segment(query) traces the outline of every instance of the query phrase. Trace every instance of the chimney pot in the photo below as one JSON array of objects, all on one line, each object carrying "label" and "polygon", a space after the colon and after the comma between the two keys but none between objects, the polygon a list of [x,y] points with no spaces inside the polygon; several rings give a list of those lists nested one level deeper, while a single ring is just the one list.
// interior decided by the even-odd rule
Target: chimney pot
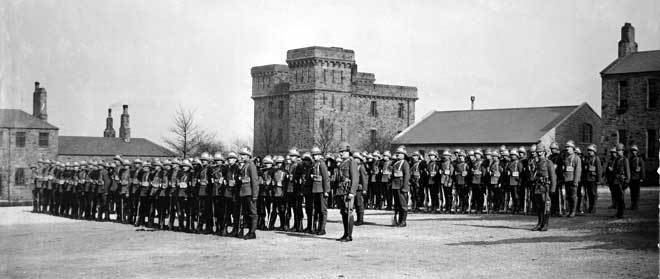
[{"label": "chimney pot", "polygon": [[35,89],[39,89],[40,83],[37,81],[35,81],[34,85],[35,83]]}]

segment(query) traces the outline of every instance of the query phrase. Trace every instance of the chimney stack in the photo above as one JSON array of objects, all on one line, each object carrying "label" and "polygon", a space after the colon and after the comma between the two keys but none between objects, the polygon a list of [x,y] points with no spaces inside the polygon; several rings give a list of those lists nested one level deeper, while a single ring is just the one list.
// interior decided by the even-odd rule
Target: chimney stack
[{"label": "chimney stack", "polygon": [[474,103],[476,98],[474,97],[476,96],[472,96],[470,97],[471,103],[471,110],[474,110]]},{"label": "chimney stack", "polygon": [[629,23],[627,21],[621,29],[621,39],[618,44],[618,57],[621,58],[633,53],[637,52],[638,45],[635,41],[635,32],[634,27]]},{"label": "chimney stack", "polygon": [[37,81],[35,81],[35,89],[33,95],[33,116],[42,120],[47,121],[47,92],[44,88],[40,87],[40,83]]},{"label": "chimney stack", "polygon": [[126,142],[130,142],[130,133],[129,122],[128,105],[123,105],[123,112],[121,116],[120,129],[120,138]]},{"label": "chimney stack", "polygon": [[111,115],[112,111],[112,110],[110,107],[108,110],[108,116],[106,119],[106,127],[103,133],[103,137],[110,137],[114,138],[116,135],[116,133],[113,127],[113,120]]}]

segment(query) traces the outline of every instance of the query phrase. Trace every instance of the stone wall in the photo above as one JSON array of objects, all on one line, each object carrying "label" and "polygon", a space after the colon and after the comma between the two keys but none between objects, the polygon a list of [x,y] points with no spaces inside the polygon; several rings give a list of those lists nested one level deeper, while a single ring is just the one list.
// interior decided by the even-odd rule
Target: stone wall
[{"label": "stone wall", "polygon": [[[55,159],[57,154],[58,140],[58,130],[32,129],[0,129],[0,157],[2,162],[0,162],[0,200],[26,200],[31,199],[31,192],[33,179],[33,175],[28,167],[31,165],[36,164],[39,159]],[[25,184],[20,185],[15,185],[16,171],[19,167],[24,169]],[[16,147],[16,132],[26,132],[26,136],[25,147]],[[39,147],[39,133],[44,133],[49,132],[48,147]]]},{"label": "stone wall", "polygon": [[[648,79],[660,79],[660,72],[654,72],[652,73],[642,73],[611,75],[602,76],[602,131],[601,146],[609,148],[615,145],[618,140],[618,130],[626,130],[628,140],[624,143],[627,148],[635,143],[640,149],[640,151],[648,163],[647,168],[647,181],[658,182],[658,177],[655,171],[658,167],[658,162],[657,153],[647,154],[647,129],[656,129],[656,138],[660,132],[660,106],[653,109],[647,108],[648,100]],[[627,100],[627,107],[623,109],[619,107],[619,81],[624,81],[628,84],[621,91],[622,97]]]},{"label": "stone wall", "polygon": [[[577,146],[585,153],[587,148],[590,144],[598,144],[600,140],[600,133],[601,127],[600,119],[596,113],[586,105],[578,106],[577,110],[555,128],[555,142],[562,146],[569,140],[573,140]],[[592,128],[592,141],[583,141],[583,125],[588,123]],[[605,149],[599,148],[604,152]]]}]

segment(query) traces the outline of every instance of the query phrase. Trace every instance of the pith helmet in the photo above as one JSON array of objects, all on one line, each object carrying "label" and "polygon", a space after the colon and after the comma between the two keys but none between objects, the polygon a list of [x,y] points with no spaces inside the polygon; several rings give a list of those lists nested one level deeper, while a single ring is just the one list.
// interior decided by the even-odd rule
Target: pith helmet
[{"label": "pith helmet", "polygon": [[223,161],[224,159],[221,152],[216,152],[213,157],[213,160],[216,161]]},{"label": "pith helmet", "polygon": [[521,147],[518,149],[518,153],[525,153],[526,155],[527,152],[524,147]]},{"label": "pith helmet", "polygon": [[391,158],[391,154],[389,150],[388,150],[383,153],[383,157],[387,158]]},{"label": "pith helmet", "polygon": [[559,149],[559,147],[557,143],[556,142],[552,142],[550,145],[550,149]]},{"label": "pith helmet", "polygon": [[437,158],[438,154],[435,150],[432,150],[428,152],[428,156],[430,157],[431,156],[436,156]]},{"label": "pith helmet", "polygon": [[575,151],[577,154],[581,154],[582,153],[580,148],[578,146],[577,148],[576,146]]},{"label": "pith helmet", "polygon": [[[134,165],[141,164],[144,162],[142,160],[138,158],[139,159],[135,159],[133,162]],[[92,164],[95,164],[95,162],[92,162]]]},{"label": "pith helmet", "polygon": [[360,153],[358,152],[353,152],[352,157],[357,159],[364,160],[364,159]]},{"label": "pith helmet", "polygon": [[483,155],[483,153],[481,149],[477,149],[474,151],[474,155],[475,154]]},{"label": "pith helmet", "polygon": [[451,152],[450,154],[449,150],[444,150],[442,154],[442,155],[446,157],[451,156]]},{"label": "pith helmet", "polygon": [[246,155],[252,157],[252,153],[250,149],[248,147],[244,147],[238,152],[242,155]]},{"label": "pith helmet", "polygon": [[350,145],[346,142],[342,142],[339,146],[339,152],[350,151]]},{"label": "pith helmet", "polygon": [[510,156],[510,155],[509,151],[505,149],[506,150],[504,150],[501,152],[502,156]]},{"label": "pith helmet", "polygon": [[518,155],[517,150],[513,149],[510,151],[509,150],[509,155],[513,157],[514,156],[519,157],[519,153]]},{"label": "pith helmet", "polygon": [[291,156],[300,157],[300,154],[296,148],[293,148],[289,150],[288,156],[293,157]]},{"label": "pith helmet", "polygon": [[124,166],[129,165],[132,163],[128,160],[126,159],[125,159],[123,160],[122,161],[122,165],[126,165]]},{"label": "pith helmet", "polygon": [[570,140],[566,143],[565,148],[570,148],[568,147],[575,149],[575,147],[576,147],[574,142],[571,140]]},{"label": "pith helmet", "polygon": [[236,153],[234,152],[229,152],[227,158],[229,159],[234,158],[232,159],[237,159],[238,157]]},{"label": "pith helmet", "polygon": [[594,144],[590,144],[587,149],[589,151],[597,152],[597,146]]},{"label": "pith helmet", "polygon": [[311,154],[314,155],[321,155],[322,153],[321,149],[318,147],[313,147],[311,150]]},{"label": "pith helmet", "polygon": [[276,156],[275,159],[275,163],[283,163],[284,161],[284,157],[282,156]]},{"label": "pith helmet", "polygon": [[537,150],[537,145],[532,145],[530,148],[530,152],[536,152]]},{"label": "pith helmet", "polygon": [[536,152],[543,152],[545,151],[545,147],[543,143],[539,143],[538,145],[534,146],[533,147]]},{"label": "pith helmet", "polygon": [[202,164],[200,159],[198,158],[196,158],[192,160],[192,164],[195,165],[200,165]]},{"label": "pith helmet", "polygon": [[631,148],[632,151],[639,151],[639,149],[637,145],[632,145]]},{"label": "pith helmet", "polygon": [[469,156],[473,156],[475,154],[474,150],[469,150],[468,153]]},{"label": "pith helmet", "polygon": [[173,163],[168,159],[167,159],[163,162],[163,166],[171,165]]},{"label": "pith helmet", "polygon": [[617,144],[616,149],[617,151],[621,150],[625,150],[625,148],[623,144],[622,143],[618,143],[620,144]]},{"label": "pith helmet", "polygon": [[311,160],[312,158],[312,156],[310,152],[306,152],[304,153],[303,153],[302,157],[303,159],[307,159]]},{"label": "pith helmet", "polygon": [[407,153],[404,146],[400,146],[396,149],[395,153],[399,153],[402,154],[407,155]]},{"label": "pith helmet", "polygon": [[266,155],[268,156],[265,156],[262,162],[264,164],[272,164],[274,163],[272,157],[270,155]]},{"label": "pith helmet", "polygon": [[373,155],[374,158],[379,159],[382,157],[379,151],[377,150],[375,151],[374,151],[372,155]]},{"label": "pith helmet", "polygon": [[613,147],[609,149],[609,152],[612,153],[616,153],[617,151],[616,147]]},{"label": "pith helmet", "polygon": [[421,155],[418,151],[414,151],[411,155],[411,156],[415,157],[413,156],[421,157]]},{"label": "pith helmet", "polygon": [[212,160],[212,159],[209,153],[207,152],[203,152],[200,156],[200,160],[204,161],[208,161]]},{"label": "pith helmet", "polygon": [[184,159],[182,163],[181,161],[181,165],[183,166],[187,166],[191,168],[192,168],[192,166],[191,162],[187,159],[185,159],[185,161]]}]

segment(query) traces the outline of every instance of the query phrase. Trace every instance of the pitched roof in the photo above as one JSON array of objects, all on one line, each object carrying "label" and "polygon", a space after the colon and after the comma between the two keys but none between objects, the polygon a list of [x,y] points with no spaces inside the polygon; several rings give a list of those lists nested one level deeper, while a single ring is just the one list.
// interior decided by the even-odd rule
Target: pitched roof
[{"label": "pitched roof", "polygon": [[635,52],[623,57],[619,58],[614,61],[600,73],[604,75],[613,74],[635,73],[644,72],[649,72],[660,71],[660,50],[655,50],[653,51],[649,51]]},{"label": "pitched roof", "polygon": [[26,112],[18,109],[0,109],[0,128],[8,128],[31,129],[52,129],[57,130],[58,128],[41,119],[37,118]]},{"label": "pitched roof", "polygon": [[59,140],[58,155],[65,155],[92,156],[110,156],[119,154],[125,156],[148,157],[170,157],[175,155],[167,149],[144,138],[131,138],[130,142],[124,142],[121,138],[99,137],[69,136],[60,136]]},{"label": "pitched roof", "polygon": [[584,103],[579,106],[565,106],[518,108],[475,110],[451,111],[435,111],[428,114],[421,120],[400,133],[393,140],[393,144],[470,144],[535,143],[550,130],[557,126],[577,109],[588,104]]}]

